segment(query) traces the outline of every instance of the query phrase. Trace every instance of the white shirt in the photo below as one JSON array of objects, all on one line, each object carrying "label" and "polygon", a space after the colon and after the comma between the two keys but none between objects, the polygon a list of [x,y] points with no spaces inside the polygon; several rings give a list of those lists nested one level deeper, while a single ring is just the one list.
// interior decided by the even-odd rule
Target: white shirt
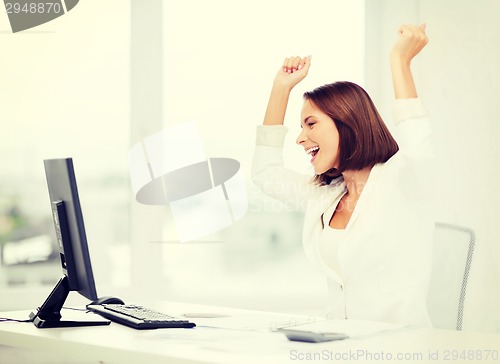
[{"label": "white shirt", "polygon": [[312,183],[312,176],[302,175],[283,167],[282,147],[287,128],[283,126],[259,126],[257,130],[257,141],[252,172],[253,181],[266,193],[283,201],[289,207],[294,206],[305,211],[303,234],[303,244],[306,255],[319,270],[326,276],[330,294],[329,310],[333,317],[373,320],[427,326],[431,325],[426,306],[426,299],[431,267],[433,231],[431,165],[433,150],[430,140],[431,127],[420,99],[399,99],[394,102],[395,121],[398,126],[397,139],[400,149],[389,161],[374,166],[344,232],[343,238],[337,249],[338,272],[323,257],[321,243],[324,224],[322,218],[330,206],[337,205],[345,190],[345,184],[342,177],[325,186],[319,186]]},{"label": "white shirt", "polygon": [[338,253],[339,247],[342,243],[344,239],[345,235],[345,229],[336,229],[329,227],[331,226],[326,225],[321,234],[320,239],[320,253],[321,257],[326,264],[341,277],[341,270],[338,258]]},{"label": "white shirt", "polygon": [[338,229],[330,227],[329,223],[336,209],[336,204],[331,206],[324,214],[322,217],[324,227],[321,233],[319,246],[321,259],[334,271],[341,277],[341,269],[339,264],[338,255],[339,246],[342,244],[345,238],[346,229]]}]

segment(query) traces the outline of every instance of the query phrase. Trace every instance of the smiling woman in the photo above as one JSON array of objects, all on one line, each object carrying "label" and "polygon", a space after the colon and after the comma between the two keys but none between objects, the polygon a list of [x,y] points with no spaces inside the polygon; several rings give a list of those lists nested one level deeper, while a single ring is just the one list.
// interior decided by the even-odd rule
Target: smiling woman
[{"label": "smiling woman", "polygon": [[305,101],[302,111],[302,131],[296,141],[298,145],[303,146],[306,152],[312,156],[311,160],[316,174],[319,174],[329,170],[331,165],[338,166],[339,160],[339,147],[340,143],[339,134],[336,124],[331,122],[331,119],[314,104],[309,100]]},{"label": "smiling woman", "polygon": [[263,124],[258,128],[256,148],[253,167],[253,180],[265,193],[289,203],[291,199],[305,210],[303,245],[308,258],[327,277],[330,291],[330,315],[340,319],[364,319],[427,326],[431,324],[427,311],[426,302],[431,266],[433,222],[431,215],[429,166],[433,157],[430,141],[430,124],[420,100],[417,98],[410,67],[411,61],[427,43],[424,26],[402,25],[399,31],[399,36],[391,52],[391,62],[396,100],[394,109],[401,139],[401,149],[392,137],[367,93],[358,85],[348,82],[341,82],[325,85],[304,94],[305,101],[302,110],[302,130],[296,142],[312,155],[316,183],[312,183],[311,178],[284,168],[281,150],[287,130],[283,125],[290,91],[307,76],[311,63],[311,57],[292,57],[286,59],[275,77]]},{"label": "smiling woman", "polygon": [[316,140],[317,136],[328,140],[333,147],[339,151],[334,163],[327,163],[324,167],[320,167],[319,161],[315,165],[316,181],[322,184],[328,184],[346,170],[361,170],[379,163],[384,163],[398,151],[398,146],[378,112],[371,99],[364,89],[352,82],[337,82],[332,84],[324,85],[304,94],[305,101],[302,112],[303,121],[311,116],[322,122],[320,126],[327,124],[330,129],[335,128],[335,130],[315,130],[313,134],[309,133],[311,121],[304,123],[303,131],[299,136],[297,143],[304,146]]}]

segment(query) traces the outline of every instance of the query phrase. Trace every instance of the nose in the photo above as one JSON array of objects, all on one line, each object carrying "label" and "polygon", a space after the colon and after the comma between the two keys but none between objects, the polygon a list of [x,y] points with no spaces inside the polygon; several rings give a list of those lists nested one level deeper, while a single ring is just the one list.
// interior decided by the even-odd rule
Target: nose
[{"label": "nose", "polygon": [[301,133],[299,135],[296,140],[296,143],[299,145],[307,140],[308,138],[306,134],[307,134],[307,131],[304,129],[302,129]]}]

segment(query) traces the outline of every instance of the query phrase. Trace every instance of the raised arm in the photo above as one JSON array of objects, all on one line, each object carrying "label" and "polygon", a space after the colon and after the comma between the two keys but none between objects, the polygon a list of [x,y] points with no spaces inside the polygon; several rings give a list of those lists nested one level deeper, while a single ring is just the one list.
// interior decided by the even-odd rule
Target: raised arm
[{"label": "raised arm", "polygon": [[287,129],[283,124],[289,96],[293,87],[306,77],[310,64],[310,57],[303,58],[295,57],[286,59],[275,77],[264,119],[264,125],[257,126],[257,137],[252,169],[252,180],[264,193],[285,203],[287,207],[302,210],[306,207],[310,192],[319,187],[311,185],[311,177],[283,167],[283,144]]},{"label": "raised arm", "polygon": [[413,58],[424,48],[428,41],[425,31],[425,23],[419,26],[409,25],[402,25],[399,30],[399,37],[392,49],[390,55],[391,68],[393,81],[394,91],[396,99],[407,98],[417,98],[417,92],[413,79],[410,65]]},{"label": "raised arm", "polygon": [[274,80],[264,119],[264,125],[283,125],[287,106],[290,93],[294,86],[306,77],[310,66],[310,56],[305,58],[297,57],[286,58],[282,66],[278,72]]},{"label": "raised arm", "polygon": [[418,201],[419,204],[432,200],[433,178],[434,174],[432,168],[434,157],[434,149],[432,143],[432,127],[422,102],[418,97],[411,70],[411,61],[424,48],[428,41],[425,31],[425,23],[419,26],[407,25],[400,26],[399,37],[392,49],[390,55],[391,66],[395,96],[397,100],[393,103],[394,121],[398,128],[398,134],[399,154],[404,162],[400,171],[400,176],[403,188],[410,200]]}]

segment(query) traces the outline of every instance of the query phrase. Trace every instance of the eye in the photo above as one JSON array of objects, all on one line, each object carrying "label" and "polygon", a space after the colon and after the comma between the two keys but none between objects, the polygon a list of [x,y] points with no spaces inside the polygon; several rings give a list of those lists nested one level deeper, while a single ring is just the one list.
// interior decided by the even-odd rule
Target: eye
[{"label": "eye", "polygon": [[317,123],[315,122],[308,122],[306,125],[311,128]]}]

